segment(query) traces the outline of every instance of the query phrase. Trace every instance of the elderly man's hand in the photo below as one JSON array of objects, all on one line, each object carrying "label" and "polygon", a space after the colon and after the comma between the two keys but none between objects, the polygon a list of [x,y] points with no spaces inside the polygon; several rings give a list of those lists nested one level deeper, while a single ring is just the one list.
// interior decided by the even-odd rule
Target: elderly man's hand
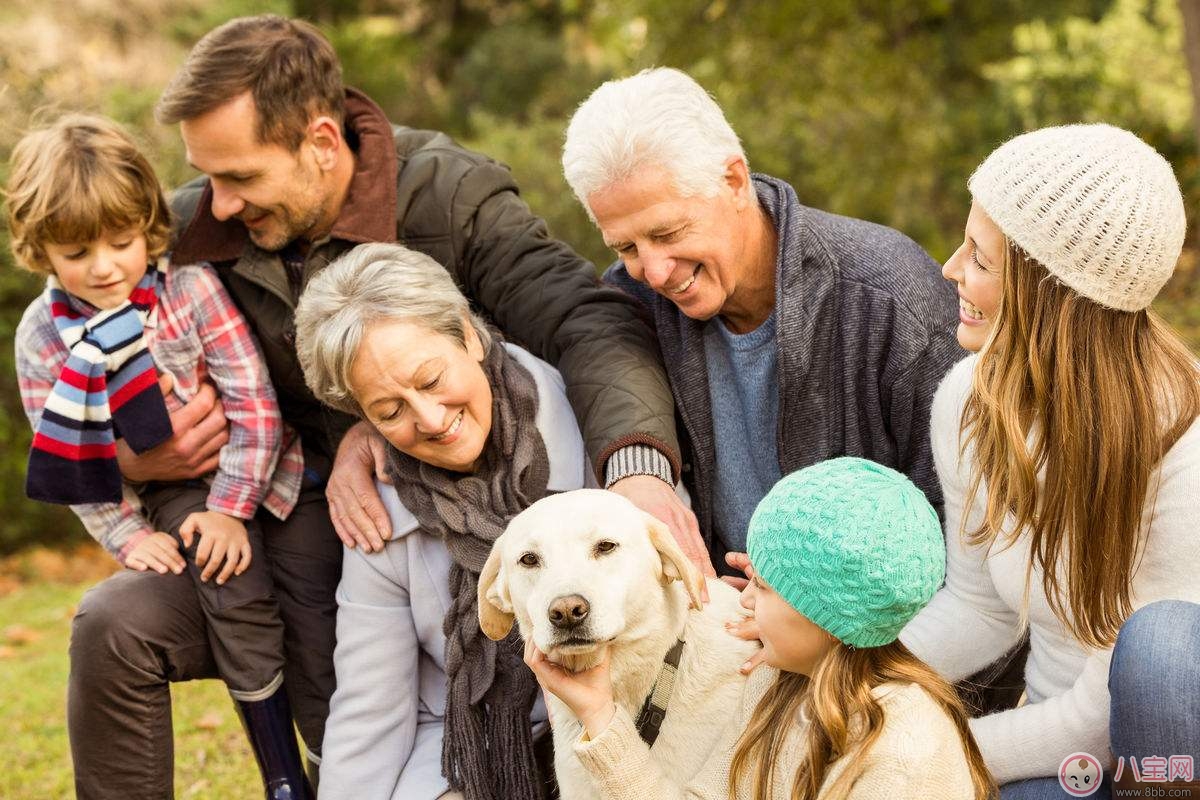
[{"label": "elderly man's hand", "polygon": [[383,438],[369,423],[359,422],[349,429],[340,443],[326,488],[331,520],[340,539],[347,548],[359,546],[367,553],[383,550],[384,542],[392,536],[390,520],[374,483],[376,478],[385,483],[392,483],[386,473],[386,452]]},{"label": "elderly man's hand", "polygon": [[[705,577],[715,577],[716,573],[700,533],[696,516],[684,503],[672,487],[657,477],[646,475],[633,475],[614,482],[609,489],[623,496],[635,505],[668,525],[673,536],[689,560],[693,562]],[[708,592],[706,584],[702,590],[703,601],[708,602]]]},{"label": "elderly man's hand", "polygon": [[[117,441],[117,457],[122,476],[133,482],[162,481],[182,481],[206,475],[218,467],[220,450],[229,439],[228,426],[220,401],[213,386],[205,383],[188,403],[170,414],[173,434],[170,439],[140,454],[135,454],[122,439]],[[169,373],[159,377],[159,387],[165,397],[170,394],[174,381]]]}]

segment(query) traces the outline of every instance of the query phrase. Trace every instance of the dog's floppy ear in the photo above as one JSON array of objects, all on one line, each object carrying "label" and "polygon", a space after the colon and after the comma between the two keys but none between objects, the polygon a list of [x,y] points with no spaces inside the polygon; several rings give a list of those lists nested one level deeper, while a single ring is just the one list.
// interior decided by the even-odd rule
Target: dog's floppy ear
[{"label": "dog's floppy ear", "polygon": [[502,548],[498,538],[479,576],[477,595],[478,614],[481,629],[490,639],[498,641],[504,639],[510,631],[514,622],[514,616],[502,567]]},{"label": "dog's floppy ear", "polygon": [[684,553],[665,524],[651,515],[643,512],[651,542],[661,558],[661,580],[665,586],[672,580],[679,580],[683,582],[690,599],[690,608],[702,609],[702,589],[704,578],[700,572]]}]

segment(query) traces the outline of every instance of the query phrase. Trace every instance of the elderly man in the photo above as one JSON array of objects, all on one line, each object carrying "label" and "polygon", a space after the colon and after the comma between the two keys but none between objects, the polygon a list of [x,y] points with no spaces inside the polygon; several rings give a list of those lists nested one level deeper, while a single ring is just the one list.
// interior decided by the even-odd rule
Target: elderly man
[{"label": "elderly man", "polygon": [[[177,193],[173,208],[179,225],[172,260],[211,262],[258,337],[286,420],[301,433],[307,478],[296,512],[311,517],[310,536],[274,536],[270,519],[263,519],[264,537],[286,631],[286,685],[299,729],[316,764],[334,681],[332,655],[342,545],[379,551],[390,534],[388,517],[374,489],[373,472],[384,473],[382,439],[350,416],[322,407],[305,385],[295,350],[294,308],[307,280],[357,243],[401,241],[445,265],[463,291],[515,341],[559,366],[595,467],[605,485],[673,523],[682,537],[696,522],[672,491],[679,470],[672,401],[652,334],[628,296],[597,283],[593,267],[551,236],[521,200],[509,171],[486,157],[460,148],[444,134],[394,126],[368,97],[342,85],[340,64],[329,42],[311,25],[274,16],[232,20],[201,39],[158,103],[159,121],[179,124],[190,163],[206,175]],[[185,577],[131,572],[112,577],[84,597],[72,628],[69,727],[79,797],[133,798],[169,796],[172,776],[169,682],[214,675],[204,625]],[[182,480],[210,471],[226,438],[224,419],[207,392],[173,415],[176,437],[145,455],[122,457],[122,471],[132,480]],[[449,419],[430,439],[445,435],[455,423]]]},{"label": "elderly man", "polygon": [[919,246],[893,229],[804,207],[787,181],[751,172],[738,138],[714,101],[693,79],[676,70],[659,68],[601,85],[579,108],[569,125],[562,157],[566,179],[618,257],[605,279],[636,297],[652,315],[676,403],[690,442],[691,486],[702,532],[717,564],[724,552],[744,550],[748,520],[756,504],[782,475],[834,456],[859,455],[905,472],[940,509],[941,495],[933,467],[928,434],[931,402],[941,377],[964,355],[955,338],[958,308],[954,291],[940,277],[938,267]]}]

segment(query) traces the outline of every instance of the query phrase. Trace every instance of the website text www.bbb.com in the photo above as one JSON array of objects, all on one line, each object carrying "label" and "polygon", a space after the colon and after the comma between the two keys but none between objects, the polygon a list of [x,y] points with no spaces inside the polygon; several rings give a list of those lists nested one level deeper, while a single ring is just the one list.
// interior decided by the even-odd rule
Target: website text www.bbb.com
[{"label": "website text www.bbb.com", "polygon": [[1113,797],[1118,798],[1188,798],[1193,797],[1191,788],[1172,788],[1168,786],[1160,787],[1142,787],[1125,789],[1113,788]]}]

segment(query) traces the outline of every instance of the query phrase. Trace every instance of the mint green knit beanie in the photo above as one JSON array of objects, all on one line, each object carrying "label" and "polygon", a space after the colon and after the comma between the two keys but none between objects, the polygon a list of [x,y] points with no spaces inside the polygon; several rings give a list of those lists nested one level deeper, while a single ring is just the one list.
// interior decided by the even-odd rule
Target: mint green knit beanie
[{"label": "mint green knit beanie", "polygon": [[749,525],[747,550],[753,566],[762,579],[801,614],[846,644],[858,647],[878,647],[895,641],[903,626],[923,608],[941,585],[945,568],[945,545],[938,517],[922,492],[904,474],[864,459],[844,456],[811,466],[783,477],[757,506]]}]

